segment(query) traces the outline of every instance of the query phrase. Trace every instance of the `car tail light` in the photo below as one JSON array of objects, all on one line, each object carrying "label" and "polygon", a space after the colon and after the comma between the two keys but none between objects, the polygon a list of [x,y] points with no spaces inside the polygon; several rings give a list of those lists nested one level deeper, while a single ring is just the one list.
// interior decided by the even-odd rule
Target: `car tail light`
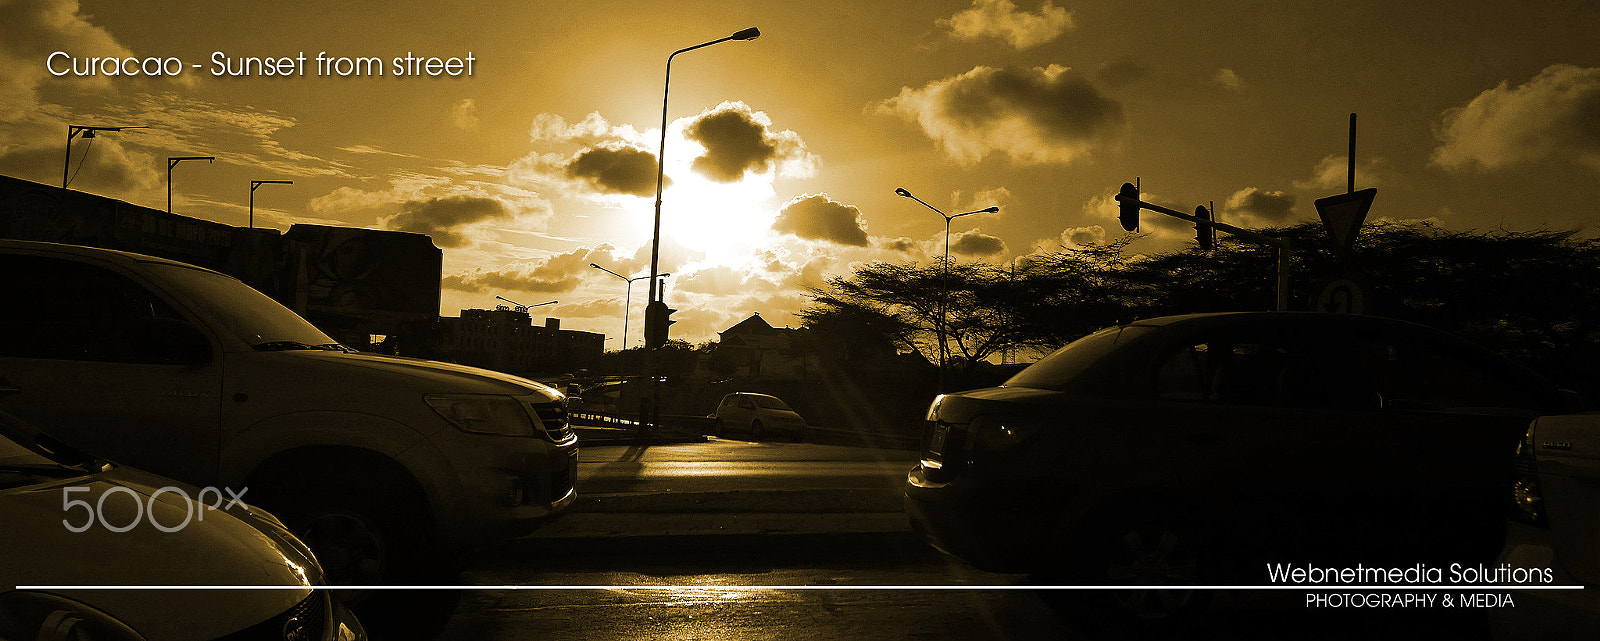
[{"label": "car tail light", "polygon": [[1525,523],[1542,526],[1546,524],[1543,500],[1538,478],[1536,458],[1534,454],[1535,443],[1534,436],[1536,423],[1529,427],[1523,439],[1519,441],[1513,461],[1513,482],[1511,490],[1512,510],[1512,518]]}]

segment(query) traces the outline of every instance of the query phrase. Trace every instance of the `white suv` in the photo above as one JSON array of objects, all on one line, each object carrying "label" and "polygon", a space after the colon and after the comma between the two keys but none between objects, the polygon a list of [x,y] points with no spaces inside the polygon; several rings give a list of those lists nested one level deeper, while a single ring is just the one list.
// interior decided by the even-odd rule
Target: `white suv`
[{"label": "white suv", "polygon": [[280,304],[231,277],[184,263],[125,252],[46,243],[0,240],[0,296],[9,310],[0,317],[0,408],[50,429],[55,438],[98,456],[200,486],[225,488],[274,511],[313,548],[334,583],[362,585],[412,581],[448,565],[469,548],[527,533],[573,501],[578,439],[566,422],[565,397],[557,390],[533,381],[465,366],[355,352],[341,345]]}]

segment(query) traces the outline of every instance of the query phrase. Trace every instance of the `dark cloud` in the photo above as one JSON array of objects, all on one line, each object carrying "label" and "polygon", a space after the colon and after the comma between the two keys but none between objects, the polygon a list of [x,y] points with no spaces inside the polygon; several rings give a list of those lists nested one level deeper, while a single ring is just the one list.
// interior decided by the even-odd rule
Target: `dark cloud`
[{"label": "dark cloud", "polygon": [[1006,251],[1006,245],[1003,240],[997,237],[985,234],[977,230],[972,230],[952,235],[950,242],[950,252],[954,254],[983,257],[996,255]]},{"label": "dark cloud", "polygon": [[917,247],[916,243],[912,239],[905,237],[899,237],[892,239],[888,239],[880,241],[880,247],[887,250],[905,253],[912,253],[916,251]]},{"label": "dark cloud", "polygon": [[702,116],[686,128],[686,136],[704,146],[707,152],[693,161],[693,169],[710,179],[721,182],[736,182],[748,172],[760,173],[770,168],[778,157],[779,149],[775,141],[770,139],[765,125],[755,120],[750,113],[737,109],[721,109]]},{"label": "dark cloud", "polygon": [[645,197],[653,195],[658,171],[656,155],[650,152],[623,145],[603,145],[584,150],[576,155],[565,165],[564,170],[567,177],[584,181],[602,193],[624,194]]},{"label": "dark cloud", "polygon": [[1085,76],[1065,67],[1051,65],[1047,68],[1005,69],[980,66],[967,73],[931,83],[920,89],[903,88],[899,95],[880,104],[880,110],[916,121],[928,136],[941,144],[948,155],[959,162],[971,164],[992,152],[1004,152],[1017,161],[1036,163],[1069,163],[1112,141],[1126,121],[1121,103],[1103,94]]},{"label": "dark cloud", "polygon": [[1225,203],[1225,211],[1231,214],[1247,216],[1266,223],[1281,223],[1291,218],[1296,200],[1296,196],[1282,191],[1269,191],[1250,187],[1234,193]]},{"label": "dark cloud", "polygon": [[869,243],[864,221],[858,208],[834,201],[824,194],[796,197],[782,208],[772,226],[773,231],[791,234],[801,238],[827,241],[843,245],[866,247]]},{"label": "dark cloud", "polygon": [[1108,87],[1118,87],[1133,83],[1150,77],[1150,71],[1129,57],[1121,57],[1101,65],[1097,74],[1099,81]]},{"label": "dark cloud", "polygon": [[427,234],[440,248],[452,248],[467,244],[467,237],[454,229],[467,225],[493,219],[507,218],[511,213],[501,201],[485,197],[459,195],[446,197],[401,202],[401,212],[384,220],[383,224],[386,229]]}]

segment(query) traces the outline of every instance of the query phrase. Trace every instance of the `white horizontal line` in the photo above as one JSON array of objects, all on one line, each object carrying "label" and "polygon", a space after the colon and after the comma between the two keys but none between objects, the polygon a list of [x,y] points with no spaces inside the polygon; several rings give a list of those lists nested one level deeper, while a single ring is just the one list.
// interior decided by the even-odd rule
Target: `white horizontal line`
[{"label": "white horizontal line", "polygon": [[358,590],[433,590],[512,591],[535,590],[565,591],[574,590],[633,590],[644,591],[709,590],[742,591],[767,590],[809,591],[892,590],[1194,590],[1233,591],[1274,590],[1309,591],[1413,591],[1584,590],[1585,586],[1573,585],[1422,585],[1406,586],[1384,585],[1348,586],[1303,585],[1258,585],[1254,586],[1220,585],[1175,586],[1165,585],[1099,586],[1065,585],[737,585],[431,585],[313,586],[273,585],[18,585],[17,590]]}]

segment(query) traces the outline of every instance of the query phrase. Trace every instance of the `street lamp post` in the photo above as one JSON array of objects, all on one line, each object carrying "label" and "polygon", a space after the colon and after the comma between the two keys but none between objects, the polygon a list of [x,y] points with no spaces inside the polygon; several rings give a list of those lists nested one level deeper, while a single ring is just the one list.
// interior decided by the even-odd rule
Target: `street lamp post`
[{"label": "street lamp post", "polygon": [[953,214],[947,214],[914,196],[911,192],[903,188],[896,188],[895,193],[900,196],[910,198],[941,215],[945,221],[945,239],[941,278],[942,288],[938,322],[936,326],[936,335],[939,345],[938,393],[944,393],[948,354],[948,347],[946,339],[946,318],[949,289],[948,275],[949,257],[949,243],[951,222],[954,218],[981,213],[996,213],[1000,210],[996,205],[977,210]]},{"label": "street lamp post", "polygon": [[[591,267],[595,268],[617,277],[625,281],[627,285],[625,297],[625,320],[623,337],[621,349],[625,351],[627,346],[628,326],[629,317],[631,313],[631,283],[637,280],[648,278],[648,275],[643,275],[632,278],[625,277],[617,273],[591,262]],[[670,272],[657,275],[660,277],[670,276]]]},{"label": "street lamp post", "polygon": [[64,163],[62,188],[66,189],[69,181],[68,172],[70,165],[70,149],[72,140],[81,133],[85,139],[95,138],[98,131],[122,131],[126,129],[148,128],[148,126],[128,126],[110,127],[69,125],[69,131],[66,141],[66,154]]},{"label": "street lamp post", "polygon": [[534,307],[555,304],[560,301],[554,300],[532,305],[523,305],[510,299],[497,295],[496,298],[503,301],[511,303],[517,308],[521,309],[517,311],[526,311]]},{"label": "street lamp post", "polygon": [[179,162],[187,160],[205,160],[209,163],[213,163],[216,157],[208,156],[204,157],[196,156],[186,156],[182,157],[168,157],[167,182],[167,213],[172,214],[172,189],[171,184],[172,174],[172,170]]},{"label": "street lamp post", "polygon": [[[670,69],[673,58],[679,54],[733,40],[752,40],[761,36],[758,28],[752,27],[733,33],[732,35],[675,51],[670,54],[666,62],[663,95],[662,118],[658,151],[658,176],[654,209],[654,224],[652,237],[650,275],[649,301],[653,302],[657,300],[658,292],[657,283],[658,277],[663,185],[664,185],[664,154],[668,122],[668,99],[670,91]],[[646,348],[646,374],[651,380],[651,398],[652,407],[656,407],[659,399],[659,386],[655,371],[654,349]]]},{"label": "street lamp post", "polygon": [[252,180],[250,192],[249,222],[248,224],[250,228],[254,229],[253,220],[253,208],[254,194],[257,188],[263,184],[293,184],[293,181],[287,180]]}]

